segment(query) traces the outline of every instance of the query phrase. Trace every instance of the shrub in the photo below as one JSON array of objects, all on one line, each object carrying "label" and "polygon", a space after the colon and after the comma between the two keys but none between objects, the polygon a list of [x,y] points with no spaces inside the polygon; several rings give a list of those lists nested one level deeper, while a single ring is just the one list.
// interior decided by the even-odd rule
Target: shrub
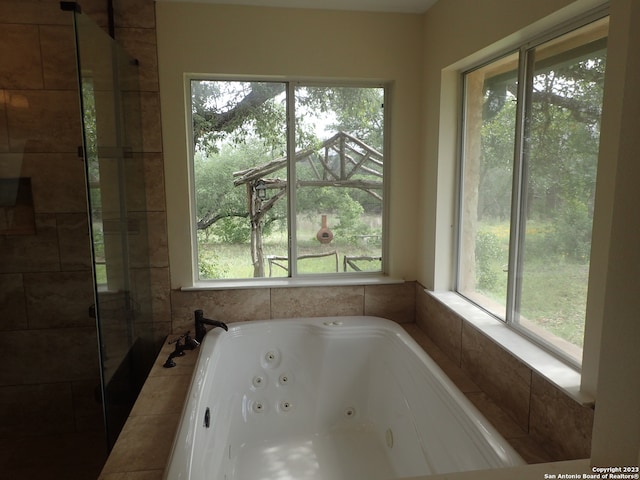
[{"label": "shrub", "polygon": [[199,278],[204,279],[208,279],[225,278],[228,272],[227,269],[220,265],[217,255],[211,252],[206,253],[201,250],[200,249],[199,254],[198,268],[199,266]]},{"label": "shrub", "polygon": [[496,269],[496,265],[501,258],[502,250],[498,237],[492,233],[479,231],[476,238],[475,252],[476,258],[476,280],[478,288],[489,290],[495,286],[499,278],[499,273]]},{"label": "shrub", "polygon": [[576,201],[568,201],[560,208],[554,221],[553,228],[547,235],[547,240],[548,244],[555,253],[569,259],[583,263],[588,261],[590,254],[592,226],[592,220],[589,214],[588,206],[584,203]]}]

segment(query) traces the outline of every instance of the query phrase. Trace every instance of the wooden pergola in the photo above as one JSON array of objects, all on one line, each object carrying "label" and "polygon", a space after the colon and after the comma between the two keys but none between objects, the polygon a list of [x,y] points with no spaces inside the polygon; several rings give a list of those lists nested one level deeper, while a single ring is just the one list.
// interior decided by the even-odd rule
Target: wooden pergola
[{"label": "wooden pergola", "polygon": [[[297,152],[295,156],[296,163],[306,162],[310,166],[313,173],[312,178],[298,179],[296,183],[298,187],[330,187],[356,188],[364,191],[382,201],[383,155],[359,139],[344,132],[339,132],[318,146]],[[264,164],[234,173],[234,186],[246,185],[249,216],[251,227],[251,252],[255,278],[265,276],[262,230],[264,216],[286,193],[288,180],[271,175],[287,167],[288,157],[283,157]],[[272,192],[267,199],[267,191]]]}]

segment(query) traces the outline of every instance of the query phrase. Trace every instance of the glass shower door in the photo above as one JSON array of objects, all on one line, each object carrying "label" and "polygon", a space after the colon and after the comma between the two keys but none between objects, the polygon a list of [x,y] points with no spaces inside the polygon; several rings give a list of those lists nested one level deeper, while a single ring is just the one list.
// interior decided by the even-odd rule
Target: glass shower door
[{"label": "glass shower door", "polygon": [[142,149],[141,112],[137,62],[128,56],[117,43],[87,17],[77,11],[75,15],[76,40],[84,135],[83,155],[85,161],[95,284],[95,302],[90,313],[95,316],[98,332],[101,369],[101,392],[109,449],[113,445],[127,417],[159,349],[159,344],[152,320],[149,250],[146,216],[146,198]]}]

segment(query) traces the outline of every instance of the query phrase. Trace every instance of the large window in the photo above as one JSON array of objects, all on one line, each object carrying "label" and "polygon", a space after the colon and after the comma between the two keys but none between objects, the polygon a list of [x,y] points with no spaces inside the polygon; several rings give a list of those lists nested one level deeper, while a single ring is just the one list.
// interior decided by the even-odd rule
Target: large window
[{"label": "large window", "polygon": [[608,27],[608,19],[604,18],[545,41],[524,48],[464,74],[465,104],[463,136],[458,291],[497,317],[549,347],[574,363],[580,363],[583,342],[593,214]]},{"label": "large window", "polygon": [[269,82],[190,79],[191,105],[194,224],[198,275],[200,280],[294,277],[306,275],[339,275],[382,271],[383,240],[384,86],[321,85],[292,82]]}]

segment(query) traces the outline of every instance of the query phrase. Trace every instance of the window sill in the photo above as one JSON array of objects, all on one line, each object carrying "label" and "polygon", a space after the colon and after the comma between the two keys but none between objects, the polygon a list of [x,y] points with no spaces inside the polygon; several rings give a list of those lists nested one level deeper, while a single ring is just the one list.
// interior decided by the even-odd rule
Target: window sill
[{"label": "window sill", "polygon": [[373,285],[383,285],[404,283],[403,279],[395,278],[380,274],[374,274],[372,275],[328,275],[308,277],[286,278],[274,278],[231,280],[222,280],[202,281],[196,282],[191,286],[180,287],[182,291],[217,290],[232,289],[267,288],[319,287],[346,286]]},{"label": "window sill", "polygon": [[578,403],[584,406],[594,406],[594,399],[581,391],[581,376],[580,372],[507,326],[461,296],[454,292],[434,292],[427,290],[424,291],[449,308],[466,321],[486,335],[499,345],[534,371],[544,377]]}]

